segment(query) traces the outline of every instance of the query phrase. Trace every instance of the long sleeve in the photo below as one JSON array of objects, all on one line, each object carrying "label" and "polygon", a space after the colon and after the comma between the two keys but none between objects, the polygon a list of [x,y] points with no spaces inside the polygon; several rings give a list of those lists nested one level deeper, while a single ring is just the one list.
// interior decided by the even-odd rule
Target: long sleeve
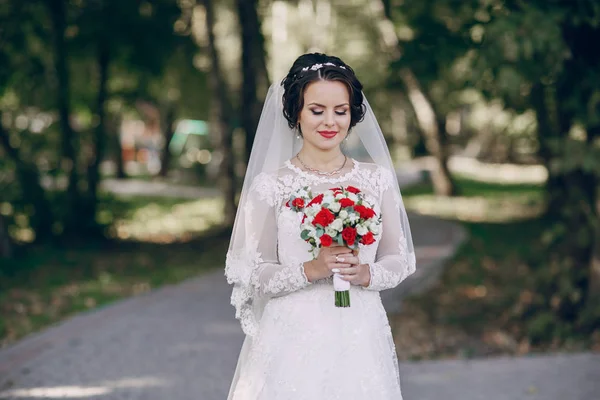
[{"label": "long sleeve", "polygon": [[253,212],[247,212],[246,228],[253,236],[258,238],[258,251],[260,255],[251,276],[250,281],[255,291],[261,296],[274,297],[281,296],[302,289],[310,284],[305,274],[302,262],[292,263],[288,265],[280,263],[277,250],[278,244],[278,229],[276,215],[276,209],[278,202],[276,194],[276,182],[271,177],[260,175],[249,193],[249,204],[252,209],[261,208],[261,212],[256,214],[263,216],[260,220],[252,220]]},{"label": "long sleeve", "polygon": [[414,253],[408,251],[408,244],[403,227],[409,224],[399,194],[390,180],[395,178],[389,171],[381,171],[381,210],[382,220],[380,241],[374,263],[369,263],[371,277],[370,282],[366,289],[378,291],[395,287],[415,271],[415,258]]}]

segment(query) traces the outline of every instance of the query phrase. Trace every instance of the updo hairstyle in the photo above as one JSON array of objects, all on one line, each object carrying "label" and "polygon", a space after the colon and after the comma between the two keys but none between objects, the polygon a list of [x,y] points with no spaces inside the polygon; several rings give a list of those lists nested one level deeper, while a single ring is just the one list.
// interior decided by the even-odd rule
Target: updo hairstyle
[{"label": "updo hairstyle", "polygon": [[298,57],[292,66],[288,74],[281,83],[284,88],[283,103],[283,113],[291,129],[298,128],[301,135],[298,119],[304,104],[304,93],[309,84],[321,80],[342,82],[348,88],[351,119],[349,129],[353,127],[364,118],[366,108],[363,104],[362,86],[351,67],[344,63],[340,58],[320,53],[309,53]]}]

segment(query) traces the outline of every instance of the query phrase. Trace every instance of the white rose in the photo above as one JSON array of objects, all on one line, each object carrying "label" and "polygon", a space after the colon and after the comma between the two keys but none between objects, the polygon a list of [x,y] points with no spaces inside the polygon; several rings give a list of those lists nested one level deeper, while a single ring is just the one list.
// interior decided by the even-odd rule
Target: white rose
[{"label": "white rose", "polygon": [[343,223],[341,219],[340,218],[336,218],[329,226],[333,229],[339,232],[340,231],[343,229]]},{"label": "white rose", "polygon": [[334,229],[330,226],[326,227],[325,229],[325,233],[330,236],[332,237],[336,236],[338,232]]},{"label": "white rose", "polygon": [[377,224],[372,224],[374,223],[370,224],[369,229],[373,234],[378,234],[380,229],[379,225]]},{"label": "white rose", "polygon": [[354,193],[349,192],[347,197],[353,201],[356,202],[358,201],[358,196]]},{"label": "white rose", "polygon": [[314,204],[309,207],[305,209],[305,214],[312,218],[320,211],[321,207],[321,206],[317,204]]},{"label": "white rose", "polygon": [[360,224],[356,226],[357,232],[361,236],[366,234],[368,231],[367,227],[366,227],[362,224]]},{"label": "white rose", "polygon": [[317,238],[316,231],[317,230],[313,227],[308,227],[308,231],[309,231],[307,235],[310,237]]},{"label": "white rose", "polygon": [[341,210],[339,213],[340,220],[341,218],[342,220],[348,217],[348,212],[346,210]]},{"label": "white rose", "polygon": [[352,223],[357,221],[361,218],[360,217],[357,213],[350,213],[349,217],[348,218],[349,222]]},{"label": "white rose", "polygon": [[346,197],[342,194],[344,193],[340,193],[338,192],[335,196],[336,199],[342,198]]},{"label": "white rose", "polygon": [[333,212],[335,212],[336,213],[340,211],[341,205],[339,203],[335,202],[334,203],[330,203],[328,208]]},{"label": "white rose", "polygon": [[327,203],[329,204],[333,203],[334,199],[333,195],[329,194],[325,194],[327,195],[324,195],[322,203]]}]

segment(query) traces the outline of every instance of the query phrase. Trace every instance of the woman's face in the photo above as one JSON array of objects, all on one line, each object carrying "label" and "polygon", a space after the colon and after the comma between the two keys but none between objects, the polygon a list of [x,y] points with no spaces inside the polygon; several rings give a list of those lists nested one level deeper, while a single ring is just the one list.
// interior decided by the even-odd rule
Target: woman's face
[{"label": "woman's face", "polygon": [[347,135],[351,120],[349,100],[349,94],[346,85],[338,81],[321,81],[312,82],[305,88],[304,95],[304,105],[298,120],[305,143],[307,142],[311,145],[322,150],[329,150],[339,146]]}]

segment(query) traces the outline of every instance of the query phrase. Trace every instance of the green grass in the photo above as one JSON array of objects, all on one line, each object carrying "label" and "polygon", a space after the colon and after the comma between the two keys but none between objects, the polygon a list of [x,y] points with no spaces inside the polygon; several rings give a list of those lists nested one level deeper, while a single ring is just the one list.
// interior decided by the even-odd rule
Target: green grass
[{"label": "green grass", "polygon": [[139,198],[120,198],[103,196],[99,212],[110,212],[111,233],[114,238],[84,241],[82,246],[75,249],[47,245],[41,246],[25,246],[18,248],[16,257],[8,261],[4,260],[0,266],[0,347],[76,313],[110,303],[118,299],[146,292],[166,284],[176,283],[209,270],[223,267],[230,233],[218,228],[217,224],[222,217],[219,200],[211,199],[193,200],[145,197]]},{"label": "green grass", "polygon": [[[490,183],[473,180],[459,175],[454,175],[454,179],[459,192],[459,196],[472,197],[478,196],[487,197],[491,197],[499,195],[538,195],[542,193],[543,187],[535,184],[512,184]],[[429,195],[433,194],[433,185],[429,182],[423,182],[401,190],[404,197],[412,197],[420,195]]]},{"label": "green grass", "polygon": [[434,216],[447,219],[468,222],[507,222],[530,219],[540,215],[545,205],[543,187],[535,184],[510,184],[488,183],[471,180],[460,176],[455,176],[454,178],[458,192],[457,196],[451,197],[435,196],[431,183],[423,183],[407,188],[402,191],[405,204],[408,209],[421,214]]},{"label": "green grass", "polygon": [[[540,239],[549,224],[540,217],[543,206],[543,188],[539,185],[482,183],[459,177],[455,178],[460,195],[458,199],[434,196],[431,184],[422,184],[402,190],[407,208],[461,223],[467,232],[468,238],[447,265],[439,281],[432,289],[407,299],[400,313],[391,317],[400,358],[409,359],[485,356],[493,354],[521,354],[533,351],[582,349],[595,344],[574,340],[566,344],[554,343],[532,346],[527,337],[527,323],[520,316],[535,290],[532,286],[533,265],[543,265],[544,250]],[[529,201],[531,208],[522,207]]]}]

